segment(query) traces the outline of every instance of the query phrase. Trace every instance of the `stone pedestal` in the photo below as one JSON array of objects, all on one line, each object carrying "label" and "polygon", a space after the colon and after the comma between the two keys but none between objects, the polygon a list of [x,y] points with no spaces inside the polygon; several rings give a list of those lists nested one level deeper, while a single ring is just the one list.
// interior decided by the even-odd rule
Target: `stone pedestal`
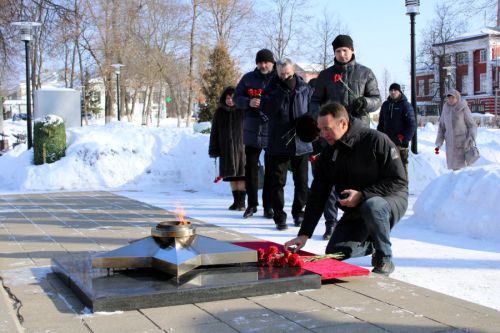
[{"label": "stone pedestal", "polygon": [[52,259],[52,269],[60,277],[63,282],[71,288],[83,303],[93,311],[114,311],[185,304],[254,296],[310,289],[319,289],[321,285],[320,276],[299,268],[261,267],[255,264],[222,265],[218,266],[200,267],[183,275],[179,278],[153,269],[110,270],[98,268],[92,268],[90,255],[86,254],[61,256]]}]

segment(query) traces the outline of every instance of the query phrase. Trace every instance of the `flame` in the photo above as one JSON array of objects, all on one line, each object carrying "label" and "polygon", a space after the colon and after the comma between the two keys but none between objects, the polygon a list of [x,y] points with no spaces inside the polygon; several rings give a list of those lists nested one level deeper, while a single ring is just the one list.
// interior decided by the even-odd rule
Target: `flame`
[{"label": "flame", "polygon": [[182,225],[188,224],[188,221],[184,220],[185,212],[180,203],[181,202],[176,202],[176,207],[175,212],[177,221],[179,221],[179,224]]}]

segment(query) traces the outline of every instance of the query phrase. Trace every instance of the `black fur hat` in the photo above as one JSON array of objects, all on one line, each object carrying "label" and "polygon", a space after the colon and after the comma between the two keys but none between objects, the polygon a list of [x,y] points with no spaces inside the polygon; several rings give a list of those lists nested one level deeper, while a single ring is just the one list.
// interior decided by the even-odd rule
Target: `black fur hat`
[{"label": "black fur hat", "polygon": [[319,136],[320,131],[319,131],[316,120],[309,114],[305,114],[297,119],[296,124],[296,134],[301,141],[308,143],[316,140]]}]

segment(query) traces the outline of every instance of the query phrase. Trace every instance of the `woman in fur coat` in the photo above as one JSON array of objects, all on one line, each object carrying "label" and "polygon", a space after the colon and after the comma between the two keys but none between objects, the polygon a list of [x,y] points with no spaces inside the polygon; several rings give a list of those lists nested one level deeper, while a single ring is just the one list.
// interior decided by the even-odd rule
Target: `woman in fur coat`
[{"label": "woman in fur coat", "polygon": [[442,113],[440,118],[436,142],[436,153],[438,153],[440,148],[445,140],[446,146],[446,159],[448,169],[458,170],[467,166],[465,159],[465,152],[475,140],[477,131],[477,127],[473,119],[469,108],[466,101],[462,99],[459,91],[452,89],[447,94],[447,100],[443,107]]},{"label": "woman in fur coat", "polygon": [[244,111],[235,107],[233,99],[235,88],[230,86],[223,90],[219,100],[219,105],[214,115],[212,123],[209,147],[209,156],[213,158],[219,158],[219,176],[225,181],[230,183],[234,201],[235,202],[227,209],[245,211],[245,198],[246,194],[245,187],[245,163],[246,161],[243,140],[243,129]]}]

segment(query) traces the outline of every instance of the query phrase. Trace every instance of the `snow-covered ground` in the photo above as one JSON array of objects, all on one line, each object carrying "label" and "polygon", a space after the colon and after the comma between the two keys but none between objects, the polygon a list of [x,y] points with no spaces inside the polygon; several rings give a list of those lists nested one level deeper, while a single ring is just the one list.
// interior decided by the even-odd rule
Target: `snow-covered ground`
[{"label": "snow-covered ground", "polygon": [[[53,164],[38,166],[31,165],[32,151],[26,151],[26,145],[20,145],[0,158],[0,193],[19,193],[37,191],[108,190],[173,211],[178,201],[183,206],[187,215],[271,241],[283,243],[296,235],[298,228],[290,226],[287,231],[276,231],[273,221],[261,218],[261,211],[251,219],[242,219],[242,213],[226,210],[233,199],[227,183],[212,183],[216,173],[213,160],[208,157],[208,135],[196,133],[190,128],[175,128],[176,120],[168,119],[158,128],[149,128],[116,122],[106,125],[94,125],[68,130],[68,147],[65,158]],[[411,155],[409,168],[410,180],[410,204],[406,215],[394,229],[392,233],[396,270],[391,277],[500,310],[500,206],[500,130],[479,128],[477,142],[482,156],[475,166],[456,172],[446,170],[444,151],[438,155],[434,154],[435,127],[429,124],[418,131],[419,155]],[[321,238],[325,226],[320,222],[313,238],[307,244],[305,250],[322,254],[327,244]],[[27,124],[23,121],[4,121],[6,133],[22,132]],[[293,183],[290,176],[285,192],[288,212],[293,194]],[[370,268],[370,257],[350,259],[349,262]]]}]

